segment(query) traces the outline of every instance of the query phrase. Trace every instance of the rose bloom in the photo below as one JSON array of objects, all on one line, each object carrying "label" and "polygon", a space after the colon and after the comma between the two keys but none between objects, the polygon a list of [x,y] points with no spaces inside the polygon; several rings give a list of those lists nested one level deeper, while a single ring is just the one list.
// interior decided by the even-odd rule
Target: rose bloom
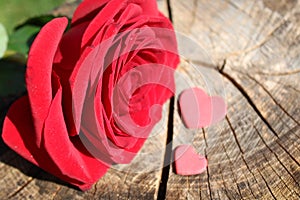
[{"label": "rose bloom", "polygon": [[69,30],[64,33],[68,23],[66,18],[57,18],[51,21],[43,27],[32,45],[29,53],[26,74],[26,82],[28,94],[20,98],[12,105],[5,118],[2,137],[7,145],[26,159],[50,173],[69,183],[78,187],[83,190],[89,189],[99,178],[103,176],[112,164],[129,163],[138,152],[149,135],[153,127],[161,117],[161,105],[173,95],[174,83],[174,71],[179,61],[174,31],[171,22],[159,12],[155,0],[84,0],[75,11]]}]

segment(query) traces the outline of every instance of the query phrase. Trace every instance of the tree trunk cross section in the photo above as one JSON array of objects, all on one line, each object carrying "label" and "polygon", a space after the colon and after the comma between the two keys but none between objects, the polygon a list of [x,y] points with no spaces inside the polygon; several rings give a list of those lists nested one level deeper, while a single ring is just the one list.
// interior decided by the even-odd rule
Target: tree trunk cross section
[{"label": "tree trunk cross section", "polygon": [[[183,58],[176,73],[177,89],[175,98],[164,105],[164,117],[131,165],[114,167],[87,192],[83,192],[76,190],[36,167],[5,147],[2,142],[0,146],[0,199],[165,199],[300,199],[300,30],[300,0],[280,0],[276,1],[266,0],[257,1],[219,0],[212,1],[206,0],[157,0],[159,8],[166,16],[172,16],[174,26],[177,31],[194,40],[202,49],[204,53],[198,56],[196,61],[192,57]],[[180,117],[177,104],[178,94],[187,87],[199,87],[205,89],[210,95],[220,95],[225,98],[228,109],[225,119],[214,125],[200,130],[189,130],[185,128]],[[170,156],[178,144],[192,143],[198,153],[205,155],[208,160],[208,168],[203,174],[191,176],[180,176],[175,174],[172,165],[164,167],[164,162],[170,161]],[[70,3],[54,11],[56,14],[71,13],[69,8],[76,8]],[[195,63],[197,67],[191,67],[191,63]],[[172,140],[171,146],[166,146]]]}]

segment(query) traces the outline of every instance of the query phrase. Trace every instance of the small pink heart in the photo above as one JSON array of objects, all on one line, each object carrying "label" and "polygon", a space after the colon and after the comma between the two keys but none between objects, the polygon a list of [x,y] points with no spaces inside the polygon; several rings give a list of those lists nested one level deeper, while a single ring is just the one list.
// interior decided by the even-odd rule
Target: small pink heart
[{"label": "small pink heart", "polygon": [[184,90],[181,94],[179,98],[179,102],[180,110],[183,121],[187,128],[191,128],[192,129],[206,127],[213,124],[217,123],[225,117],[227,110],[225,102],[223,98],[218,96],[208,96],[202,89],[198,88],[189,88],[191,89]]},{"label": "small pink heart", "polygon": [[194,175],[199,174],[205,171],[207,166],[207,161],[205,157],[201,155],[198,155],[194,149],[191,145],[179,145],[175,150],[174,156],[175,160],[175,166],[176,174],[183,175]]}]

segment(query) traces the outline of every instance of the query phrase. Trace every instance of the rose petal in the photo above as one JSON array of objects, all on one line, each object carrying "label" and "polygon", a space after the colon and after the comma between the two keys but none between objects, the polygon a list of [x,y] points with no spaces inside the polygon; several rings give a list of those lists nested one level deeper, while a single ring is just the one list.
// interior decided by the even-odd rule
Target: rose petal
[{"label": "rose petal", "polygon": [[110,166],[103,164],[96,159],[87,154],[87,152],[82,144],[78,143],[76,147],[70,139],[64,122],[63,112],[61,107],[62,89],[59,89],[52,103],[51,107],[49,111],[49,115],[45,122],[44,135],[43,141],[46,151],[62,172],[62,173],[72,178],[81,180],[84,182],[92,182],[96,181],[99,177],[103,175]]},{"label": "rose petal", "polygon": [[146,15],[156,16],[158,13],[158,9],[156,1],[152,1],[140,0],[135,0],[132,2],[139,4],[143,9],[143,14]]},{"label": "rose petal", "polygon": [[[51,76],[52,70],[52,65],[55,54],[59,43],[63,33],[66,27],[68,22],[67,18],[56,18],[45,25],[42,29],[32,45],[29,53],[26,74],[26,83],[33,117],[34,125],[35,129],[37,133],[41,133],[43,126],[44,121],[48,113],[52,98]],[[40,138],[37,138],[36,142],[39,143],[40,142]]]},{"label": "rose petal", "polygon": [[[108,2],[103,10],[96,15],[90,23],[85,32],[83,36],[82,42],[82,46],[84,46],[86,44],[93,38],[97,35],[97,32],[101,31],[102,28],[103,30],[103,25],[108,22],[110,24],[115,22],[113,18],[118,12],[127,5],[125,0],[120,2],[120,1],[113,0]],[[106,38],[109,38],[110,36],[111,35],[106,35]]]},{"label": "rose petal", "polygon": [[[71,97],[69,97],[69,101],[66,102],[67,114],[67,118],[74,119],[75,126],[75,130],[73,130],[71,135],[75,135],[79,133],[82,114],[83,106],[87,95],[89,85],[91,81],[90,77],[93,71],[94,66],[98,66],[97,69],[100,74],[102,68],[101,68],[103,60],[102,59],[103,57],[98,55],[101,51],[97,48],[89,48],[89,47],[85,49],[76,65],[69,79],[71,92]],[[90,93],[93,93],[94,90],[93,87],[90,89]],[[71,123],[73,121],[67,121]]]},{"label": "rose petal", "polygon": [[[118,126],[125,132],[134,137],[141,138],[148,138],[149,132],[157,122],[160,116],[156,114],[160,112],[152,112],[156,115],[151,117],[150,108],[155,104],[161,104],[165,102],[174,92],[175,88],[173,74],[174,76],[174,69],[163,65],[152,63],[154,64],[148,63],[134,68],[129,71],[122,77],[114,88],[113,95],[113,105],[114,119]],[[136,105],[130,105],[130,98],[133,98],[132,102],[136,102],[141,104],[140,108],[146,107],[147,108],[144,112],[144,116],[147,120],[149,118],[145,116],[149,116],[150,122],[146,126],[142,126],[138,124],[133,120],[131,115],[136,113],[130,113],[130,107],[136,107]],[[151,92],[150,95],[152,95],[153,99],[147,96],[148,102],[145,102],[145,100],[135,100],[132,96],[136,90],[141,87],[146,87],[146,91]],[[139,82],[132,84],[131,78],[132,74],[137,74],[138,71],[141,77],[138,79],[142,82]],[[153,87],[159,89],[158,91],[168,91],[166,92],[159,93],[160,98],[158,98],[151,91]],[[137,119],[142,121],[146,119],[139,119],[139,116],[136,116]],[[148,94],[146,93],[144,96]],[[144,103],[146,103],[145,107]]]},{"label": "rose petal", "polygon": [[[74,13],[72,21],[72,24],[77,24],[87,20],[93,19],[96,13],[100,11],[106,3],[108,3],[112,2],[117,5],[121,3],[128,4],[132,3],[137,4],[143,9],[143,15],[148,15],[155,16],[158,14],[158,10],[156,1],[147,1],[143,0],[127,1],[114,0],[108,1],[110,0],[96,0],[98,1],[92,0],[84,0],[78,7]],[[107,9],[109,10],[111,11],[117,8],[115,7],[112,9]]]},{"label": "rose petal", "polygon": [[[35,132],[33,125],[28,96],[23,96],[12,104],[5,118],[2,133],[2,137],[5,143],[12,149],[18,153],[23,157],[33,163],[37,165],[37,162],[35,158],[32,153],[37,150],[35,142],[35,136],[34,132]],[[28,140],[24,140],[24,137],[31,138]]]},{"label": "rose petal", "polygon": [[[121,164],[129,163],[133,158],[141,147],[145,141],[145,138],[138,138],[132,137],[127,135],[127,137],[114,135],[113,138],[117,140],[117,144],[108,137],[113,134],[113,130],[111,128],[111,121],[107,119],[104,109],[103,105],[99,103],[98,99],[99,95],[96,95],[95,99],[93,98],[86,99],[85,105],[82,118],[81,129],[84,133],[79,135],[81,139],[86,147],[94,156],[103,160],[108,159],[108,162],[123,163]],[[99,110],[102,112],[98,112]]]},{"label": "rose petal", "polygon": [[[141,139],[133,137],[128,137],[114,135],[114,133],[111,127],[111,122],[107,118],[102,104],[98,103],[97,94],[95,99],[92,98],[87,100],[85,105],[85,109],[83,112],[81,128],[84,134],[83,135],[79,135],[87,149],[95,156],[98,158],[103,159],[104,156],[108,158],[116,163],[129,163],[133,158],[144,142],[146,138],[141,138]],[[99,110],[102,112],[98,112]]]},{"label": "rose petal", "polygon": [[[75,157],[84,162],[83,165],[89,167],[88,169],[74,168],[68,172],[73,175],[69,177],[68,173],[62,173],[61,171],[49,156],[49,152],[42,147],[44,146],[38,147],[35,142],[36,133],[34,129],[33,124],[28,96],[24,96],[17,100],[10,108],[4,121],[2,137],[5,143],[12,149],[26,159],[63,180],[80,188],[83,190],[90,188],[92,184],[102,176],[106,171],[108,167],[96,159],[90,156],[78,139],[75,139],[71,142],[65,144],[68,148],[68,144],[73,149],[72,152],[67,152],[65,148],[61,148],[61,154],[57,156],[60,158],[64,158],[64,166],[74,166],[71,161]],[[66,133],[61,133],[61,129],[56,129],[52,127],[53,131],[49,133],[53,133],[52,138],[48,137],[46,140],[43,136],[43,141],[50,145],[46,142],[50,139],[53,140],[54,146],[50,152],[59,150],[55,149],[61,140],[61,135]],[[92,177],[90,180],[86,180],[86,175],[82,176],[84,170],[89,172]],[[54,118],[58,116],[53,116]]]},{"label": "rose petal", "polygon": [[94,18],[94,15],[95,11],[99,11],[102,7],[104,5],[111,0],[96,0],[98,1],[92,0],[84,0],[77,8],[74,13],[72,20],[72,25],[80,23],[82,21],[89,21]]},{"label": "rose petal", "polygon": [[54,59],[54,63],[56,64],[56,70],[72,70],[74,67],[80,56],[81,50],[81,45],[82,37],[88,25],[88,22],[85,22],[73,27],[67,32],[63,35]]}]

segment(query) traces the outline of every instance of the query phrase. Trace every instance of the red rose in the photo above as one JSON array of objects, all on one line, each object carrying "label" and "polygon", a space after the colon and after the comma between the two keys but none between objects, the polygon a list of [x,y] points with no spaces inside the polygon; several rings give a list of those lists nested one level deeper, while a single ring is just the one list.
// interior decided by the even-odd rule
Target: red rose
[{"label": "red rose", "polygon": [[7,145],[31,162],[65,181],[77,186],[83,190],[89,189],[100,177],[104,175],[112,163],[129,163],[142,146],[154,125],[161,117],[161,106],[172,94],[174,87],[174,71],[179,61],[177,54],[175,35],[170,21],[159,12],[155,0],[86,0],[80,4],[73,17],[71,28],[64,34],[68,22],[66,18],[56,18],[43,27],[33,44],[29,54],[26,75],[26,81],[28,94],[15,102],[11,107],[5,119],[3,130],[3,138]]}]

